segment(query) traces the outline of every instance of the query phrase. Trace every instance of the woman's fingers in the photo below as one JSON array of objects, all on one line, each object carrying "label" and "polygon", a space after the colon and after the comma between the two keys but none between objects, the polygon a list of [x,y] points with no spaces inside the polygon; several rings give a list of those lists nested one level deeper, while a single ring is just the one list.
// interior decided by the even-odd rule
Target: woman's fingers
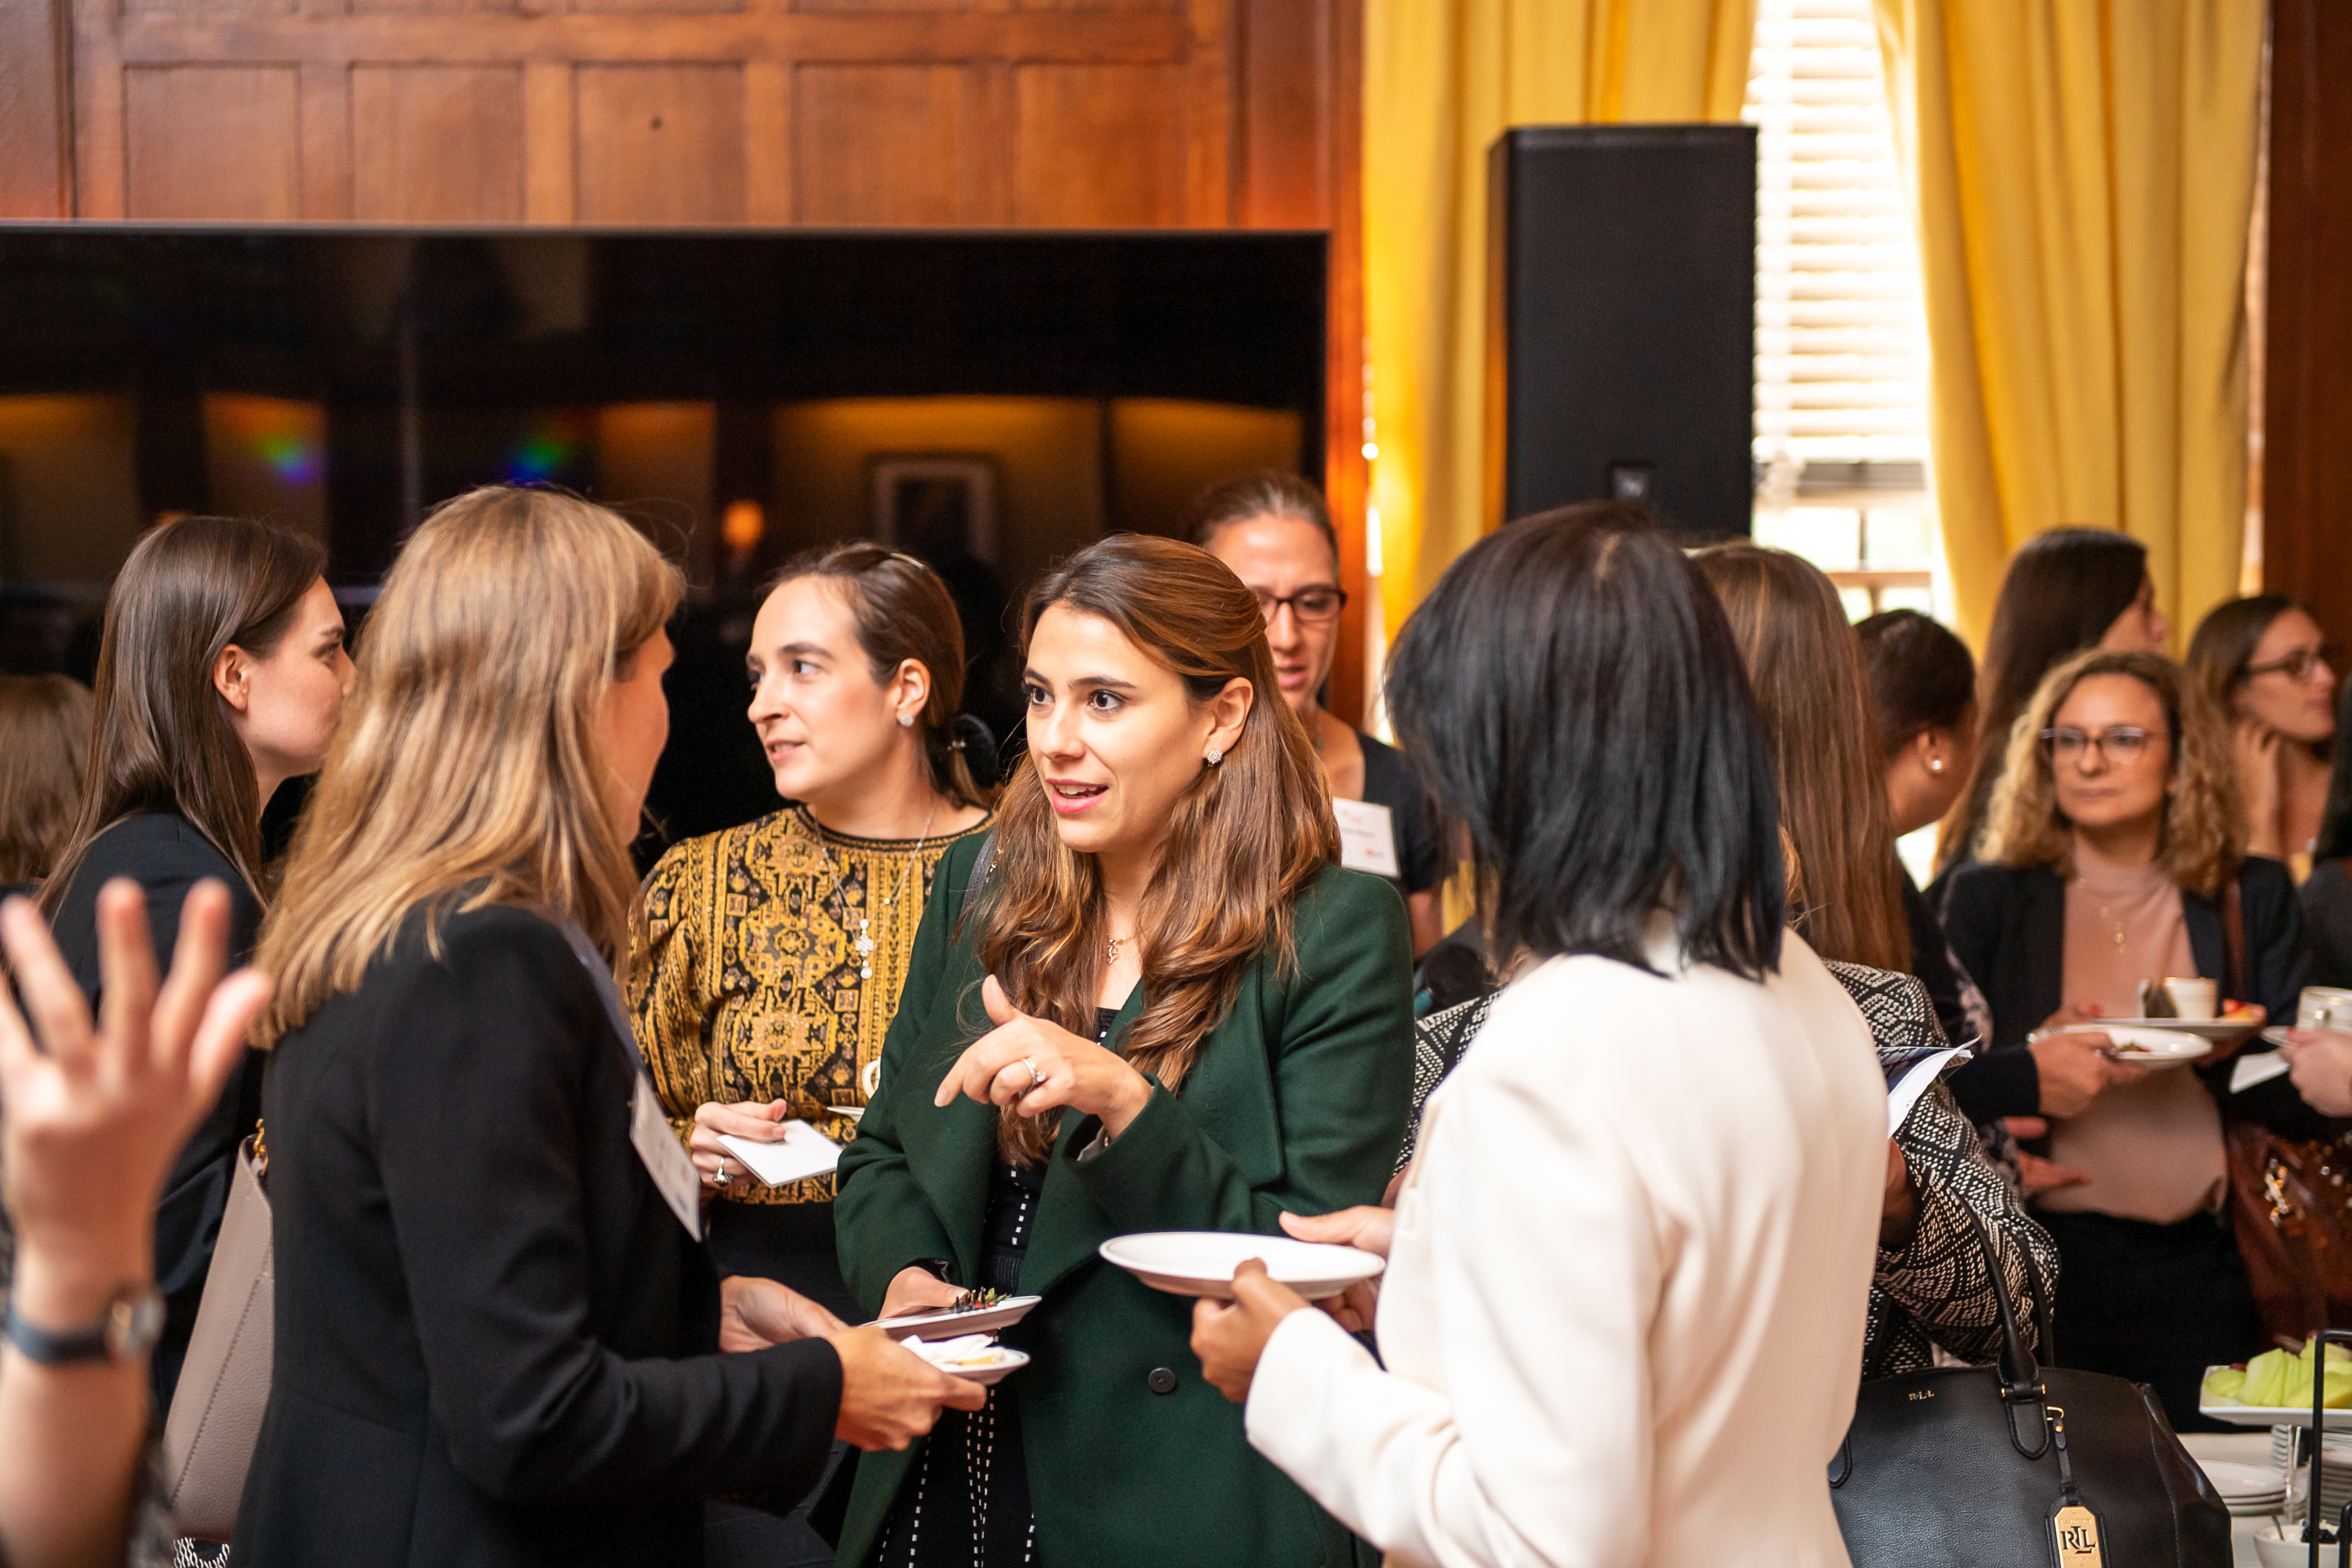
[{"label": "woman's fingers", "polygon": [[787,1135],[782,1125],[790,1105],[780,1100],[768,1102],[704,1103],[696,1111],[696,1146],[700,1147],[706,1129],[712,1141],[707,1147],[717,1152],[716,1135],[722,1133],[761,1142],[782,1142]]},{"label": "woman's fingers", "polygon": [[41,916],[28,900],[12,898],[0,911],[0,944],[4,944],[32,1026],[43,1051],[63,1069],[75,1072],[89,1066],[95,1037],[85,998],[60,955]]}]

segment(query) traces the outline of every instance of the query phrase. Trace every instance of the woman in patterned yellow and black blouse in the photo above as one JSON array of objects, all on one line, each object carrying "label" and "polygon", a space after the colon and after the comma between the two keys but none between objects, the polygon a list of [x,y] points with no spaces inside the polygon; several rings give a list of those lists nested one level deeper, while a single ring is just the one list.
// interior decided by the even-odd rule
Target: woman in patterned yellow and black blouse
[{"label": "woman in patterned yellow and black blouse", "polygon": [[785,1119],[804,1120],[838,1142],[855,1131],[842,1107],[862,1107],[906,977],[907,963],[936,867],[950,845],[988,826],[990,801],[965,763],[964,747],[986,731],[959,717],[965,655],[954,605],[938,575],[913,558],[859,542],[791,563],[758,612],[748,663],[753,695],[750,709],[786,805],[761,820],[673,846],[646,879],[630,1000],[640,1043],[666,1109],[711,1192],[706,1219],[720,1271],[773,1278],[854,1320],[835,1258],[830,1174],[772,1189],[751,1176],[717,1137],[775,1140]]}]

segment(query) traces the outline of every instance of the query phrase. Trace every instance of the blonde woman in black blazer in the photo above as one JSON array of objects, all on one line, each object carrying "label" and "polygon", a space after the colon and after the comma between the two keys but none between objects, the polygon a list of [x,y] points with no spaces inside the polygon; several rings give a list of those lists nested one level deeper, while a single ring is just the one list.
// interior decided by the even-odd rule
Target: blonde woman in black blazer
[{"label": "blonde woman in black blazer", "polygon": [[279,987],[256,1040],[275,1049],[265,1098],[277,1272],[272,1394],[240,1510],[235,1551],[239,1565],[671,1564],[699,1561],[704,1497],[760,1493],[787,1506],[816,1479],[835,1436],[870,1447],[899,1447],[928,1428],[942,1404],[977,1405],[981,1393],[768,1280],[718,1279],[700,1237],[699,1181],[653,1100],[613,983],[635,879],[624,847],[667,733],[665,622],[678,595],[676,574],[625,521],[574,497],[494,489],[450,502],[408,544],[373,616],[352,717],[314,795],[260,954]]}]

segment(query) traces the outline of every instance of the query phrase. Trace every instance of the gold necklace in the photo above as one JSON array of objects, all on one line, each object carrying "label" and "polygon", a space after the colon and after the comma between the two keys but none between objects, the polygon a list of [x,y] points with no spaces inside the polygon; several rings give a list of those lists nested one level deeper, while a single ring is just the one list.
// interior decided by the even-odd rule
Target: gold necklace
[{"label": "gold necklace", "polygon": [[2095,894],[2094,900],[2102,917],[2109,922],[2113,928],[2114,945],[2120,951],[2126,945],[2126,934],[2123,922],[2116,919],[2108,906]]},{"label": "gold necklace", "polygon": [[1106,951],[1106,964],[1114,966],[1117,964],[1120,949],[1129,939],[1113,936],[1107,939]]}]

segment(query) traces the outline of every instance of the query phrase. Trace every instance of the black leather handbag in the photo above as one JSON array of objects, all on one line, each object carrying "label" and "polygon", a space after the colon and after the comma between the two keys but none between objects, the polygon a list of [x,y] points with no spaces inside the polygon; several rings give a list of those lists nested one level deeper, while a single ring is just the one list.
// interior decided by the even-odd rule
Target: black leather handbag
[{"label": "black leather handbag", "polygon": [[1859,1392],[1853,1421],[1830,1471],[1833,1504],[1853,1568],[2231,1568],[2230,1517],[2221,1498],[2171,1429],[2151,1389],[2114,1376],[2040,1365],[2021,1335],[1997,1253],[1979,1225],[1999,1307],[2005,1346],[1998,1366],[1928,1370],[1864,1382]]}]

